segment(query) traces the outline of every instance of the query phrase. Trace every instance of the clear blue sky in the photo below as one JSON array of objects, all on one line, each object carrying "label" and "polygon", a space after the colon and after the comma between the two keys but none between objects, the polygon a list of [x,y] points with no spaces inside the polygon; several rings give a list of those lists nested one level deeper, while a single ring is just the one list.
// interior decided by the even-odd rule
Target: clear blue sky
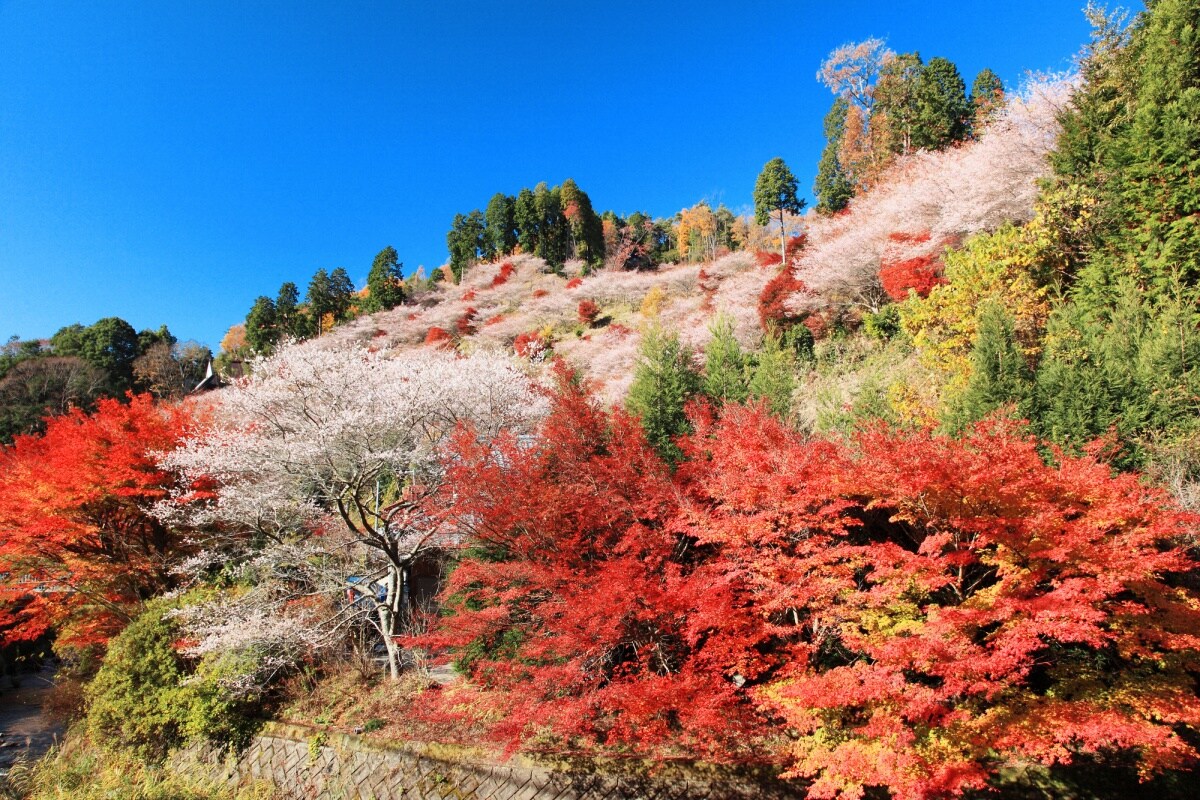
[{"label": "clear blue sky", "polygon": [[376,251],[391,243],[409,271],[446,260],[445,233],[454,214],[483,206],[493,193],[573,177],[599,209],[668,215],[703,198],[738,209],[749,206],[754,179],[765,161],[782,155],[808,190],[822,143],[821,121],[833,98],[813,77],[822,58],[840,43],[884,36],[893,49],[953,59],[969,83],[985,65],[1014,85],[1027,70],[1063,70],[1088,36],[1080,0],[992,0],[988,2],[765,2],[540,2],[421,2],[0,0],[0,336],[44,337],[67,324],[120,315],[139,329],[167,324],[180,339],[196,338],[215,347],[228,326],[241,320],[255,298],[292,279],[304,290],[315,269],[343,266],[361,286]]}]

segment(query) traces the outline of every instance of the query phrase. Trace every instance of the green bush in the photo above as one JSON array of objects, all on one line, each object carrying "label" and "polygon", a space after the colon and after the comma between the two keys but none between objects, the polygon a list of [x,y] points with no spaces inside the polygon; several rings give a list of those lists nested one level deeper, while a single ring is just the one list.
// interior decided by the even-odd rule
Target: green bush
[{"label": "green bush", "polygon": [[168,613],[173,605],[159,600],[148,605],[146,611],[111,641],[105,662],[87,689],[85,727],[90,739],[110,749],[125,749],[146,760],[157,761],[187,740],[203,738],[236,747],[246,744],[257,726],[247,712],[254,697],[235,696],[222,680],[245,672],[242,655],[228,654],[206,657],[192,674],[175,646],[181,634]]}]

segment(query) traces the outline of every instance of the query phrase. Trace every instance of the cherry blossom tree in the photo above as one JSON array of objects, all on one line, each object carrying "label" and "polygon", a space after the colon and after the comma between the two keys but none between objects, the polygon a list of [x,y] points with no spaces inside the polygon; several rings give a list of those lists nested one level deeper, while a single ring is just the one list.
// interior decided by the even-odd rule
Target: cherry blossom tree
[{"label": "cherry blossom tree", "polygon": [[[456,544],[456,533],[430,508],[442,486],[439,444],[461,424],[468,425],[483,442],[505,429],[520,430],[542,415],[546,402],[510,360],[485,353],[462,357],[431,349],[391,356],[351,344],[332,347],[293,345],[254,363],[250,376],[224,392],[212,426],[164,457],[163,465],[182,474],[192,490],[160,506],[160,514],[211,534],[217,551],[262,559],[264,550],[300,567],[334,563],[356,572],[358,584],[348,583],[350,573],[310,588],[324,595],[352,593],[355,607],[371,609],[371,620],[387,649],[391,674],[398,677],[401,655],[393,637],[400,632],[411,610],[413,564],[432,550]],[[296,543],[305,543],[311,551],[301,558],[293,551]]]}]

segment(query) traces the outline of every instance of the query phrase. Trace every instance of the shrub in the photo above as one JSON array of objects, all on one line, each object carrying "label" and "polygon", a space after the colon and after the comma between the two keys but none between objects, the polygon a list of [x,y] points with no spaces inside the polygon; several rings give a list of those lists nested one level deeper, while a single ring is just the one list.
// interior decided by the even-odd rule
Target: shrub
[{"label": "shrub", "polygon": [[503,262],[497,275],[493,277],[491,285],[494,289],[506,283],[515,272],[515,267],[509,262]]},{"label": "shrub", "polygon": [[425,344],[431,344],[441,346],[451,346],[453,338],[449,332],[442,328],[435,326],[428,329],[425,339]]},{"label": "shrub", "polygon": [[590,325],[594,324],[600,313],[600,308],[593,300],[583,300],[578,305],[578,315],[580,322],[586,325]]},{"label": "shrub", "polygon": [[467,336],[475,333],[476,328],[475,323],[475,317],[477,310],[472,307],[468,307],[460,318],[456,322],[456,331],[460,337]]},{"label": "shrub", "polygon": [[791,269],[785,268],[767,283],[760,295],[758,308],[760,324],[765,332],[774,328],[784,332],[802,320],[801,316],[788,309],[787,302],[791,296],[805,290],[805,284],[796,277]]},{"label": "shrub", "polygon": [[87,712],[84,724],[91,739],[107,747],[125,749],[143,759],[157,763],[173,748],[190,739],[204,738],[235,746],[245,745],[257,726],[245,712],[258,697],[236,698],[224,688],[223,679],[239,673],[239,655],[227,653],[206,659],[192,675],[175,647],[181,632],[169,616],[171,605],[158,600],[148,605],[147,610],[111,641],[105,663],[85,691]]},{"label": "shrub", "polygon": [[569,290],[576,288],[582,285],[583,281],[582,277],[572,277],[567,283],[565,288]]},{"label": "shrub", "polygon": [[927,254],[895,262],[883,262],[880,266],[880,280],[884,290],[893,301],[901,301],[908,297],[910,290],[922,298],[927,298],[934,287],[945,282],[941,275],[941,262],[939,256],[932,254]]},{"label": "shrub", "polygon": [[549,344],[539,331],[530,331],[518,335],[514,342],[514,350],[519,357],[533,360],[543,356],[549,350]]}]

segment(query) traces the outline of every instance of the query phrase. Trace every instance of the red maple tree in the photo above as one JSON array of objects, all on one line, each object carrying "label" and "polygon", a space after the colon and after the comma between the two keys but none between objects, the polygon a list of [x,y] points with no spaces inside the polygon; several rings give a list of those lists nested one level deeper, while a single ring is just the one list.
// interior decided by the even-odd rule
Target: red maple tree
[{"label": "red maple tree", "polygon": [[16,611],[6,635],[15,640],[36,638],[53,627],[61,645],[81,647],[103,643],[129,620],[142,601],[172,586],[171,567],[187,548],[181,537],[147,512],[150,504],[165,497],[173,477],[156,466],[157,453],[171,449],[192,424],[190,414],[179,406],[157,405],[148,394],[130,398],[128,404],[104,398],[91,415],[78,411],[49,420],[44,435],[19,437],[0,453],[0,606]]},{"label": "red maple tree", "polygon": [[459,514],[480,547],[453,575],[445,596],[454,613],[425,643],[451,649],[479,687],[474,701],[494,736],[512,747],[600,748],[615,752],[767,760],[808,781],[811,797],[858,797],[870,787],[884,787],[899,799],[946,797],[987,785],[1003,767],[1115,756],[1134,759],[1145,776],[1195,759],[1185,731],[1200,728],[1200,706],[1193,677],[1200,670],[1200,603],[1177,577],[1198,568],[1181,543],[1198,521],[1132,475],[1115,475],[1097,459],[1059,454],[1048,464],[1038,444],[1018,425],[990,421],[960,440],[925,433],[869,429],[852,442],[824,441],[787,428],[762,408],[729,406],[720,418],[698,413],[685,460],[673,475],[650,451],[635,423],[620,412],[603,412],[561,369],[554,410],[535,440],[484,448],[465,433],[456,440],[451,470]]}]

